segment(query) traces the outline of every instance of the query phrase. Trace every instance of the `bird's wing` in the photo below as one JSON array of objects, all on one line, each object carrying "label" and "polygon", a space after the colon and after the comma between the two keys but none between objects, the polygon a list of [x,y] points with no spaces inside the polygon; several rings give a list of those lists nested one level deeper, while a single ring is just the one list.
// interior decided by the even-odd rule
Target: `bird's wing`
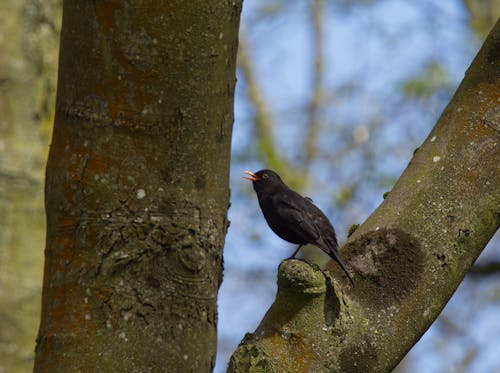
[{"label": "bird's wing", "polygon": [[302,238],[304,242],[311,243],[315,243],[320,237],[320,233],[314,221],[302,204],[302,201],[295,199],[287,198],[287,194],[280,196],[280,204],[281,208],[280,214],[283,220],[286,221],[289,226],[294,228],[295,233]]},{"label": "bird's wing", "polygon": [[[317,244],[327,253],[336,251],[338,246],[335,232],[333,227],[328,219],[320,209],[307,197],[303,197],[302,199],[292,198],[294,199],[286,199],[282,202],[288,205],[293,210],[297,211],[298,215],[294,224],[298,224],[302,231],[303,229],[302,235],[306,234],[309,243]],[[295,215],[292,212],[291,215]]]}]

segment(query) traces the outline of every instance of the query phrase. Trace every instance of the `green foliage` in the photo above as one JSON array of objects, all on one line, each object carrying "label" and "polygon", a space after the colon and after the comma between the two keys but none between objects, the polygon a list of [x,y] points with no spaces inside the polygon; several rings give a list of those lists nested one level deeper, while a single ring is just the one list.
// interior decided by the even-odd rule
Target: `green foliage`
[{"label": "green foliage", "polygon": [[283,0],[279,0],[275,1],[271,1],[265,2],[261,4],[258,10],[259,11],[259,15],[263,18],[268,17],[279,16],[286,4]]},{"label": "green foliage", "polygon": [[336,194],[336,201],[339,208],[341,208],[345,206],[353,197],[353,186],[349,185],[343,185]]},{"label": "green foliage", "polygon": [[436,61],[431,61],[424,69],[421,73],[403,82],[401,88],[405,95],[409,98],[426,98],[439,91],[452,89],[449,75],[440,63]]}]

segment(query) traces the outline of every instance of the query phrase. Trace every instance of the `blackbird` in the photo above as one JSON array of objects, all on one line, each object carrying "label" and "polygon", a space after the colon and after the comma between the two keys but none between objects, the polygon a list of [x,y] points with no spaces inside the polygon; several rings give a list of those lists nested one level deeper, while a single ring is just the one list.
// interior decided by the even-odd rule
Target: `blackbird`
[{"label": "blackbird", "polygon": [[312,244],[320,248],[338,263],[349,279],[353,283],[352,277],[339,256],[337,239],[333,226],[321,210],[314,204],[310,198],[304,197],[289,188],[282,180],[278,174],[271,170],[265,169],[255,173],[248,171],[244,172],[250,176],[244,178],[252,181],[254,189],[257,195],[260,207],[269,226],[280,238],[299,245],[290,258],[294,258],[303,245]]}]

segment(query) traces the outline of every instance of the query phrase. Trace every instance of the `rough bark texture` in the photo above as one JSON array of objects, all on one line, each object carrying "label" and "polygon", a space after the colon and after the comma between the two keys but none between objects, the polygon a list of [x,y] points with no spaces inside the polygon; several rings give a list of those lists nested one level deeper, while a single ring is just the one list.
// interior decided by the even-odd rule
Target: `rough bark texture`
[{"label": "rough bark texture", "polygon": [[278,291],[276,299],[255,333],[247,335],[231,359],[229,372],[387,372],[394,368],[436,318],[459,284],[469,268],[498,228],[500,219],[500,174],[497,167],[500,162],[500,21],[494,28],[466,74],[462,83],[436,125],[384,202],[349,239],[341,253],[354,275],[355,287],[351,286],[335,265],[330,264],[324,275],[316,268],[302,261],[292,260],[281,263],[278,276]]},{"label": "rough bark texture", "polygon": [[53,138],[47,166],[46,191],[47,237],[41,325],[37,342],[35,372],[81,371],[136,372],[163,371],[208,372],[214,365],[216,346],[216,295],[221,279],[223,242],[228,223],[226,213],[229,201],[228,177],[235,77],[235,61],[241,1],[83,1],[69,0],[64,2],[56,114]]}]

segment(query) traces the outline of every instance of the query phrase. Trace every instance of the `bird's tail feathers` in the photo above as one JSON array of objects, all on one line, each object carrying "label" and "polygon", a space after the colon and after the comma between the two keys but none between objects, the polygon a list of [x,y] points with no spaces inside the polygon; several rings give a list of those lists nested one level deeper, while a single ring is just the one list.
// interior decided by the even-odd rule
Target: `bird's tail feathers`
[{"label": "bird's tail feathers", "polygon": [[[337,246],[329,245],[322,245],[322,247],[321,247],[333,260],[337,262],[348,278],[352,285],[354,285],[354,283],[353,279],[342,260],[341,259],[337,249]],[[325,246],[326,250],[323,248]]]}]

